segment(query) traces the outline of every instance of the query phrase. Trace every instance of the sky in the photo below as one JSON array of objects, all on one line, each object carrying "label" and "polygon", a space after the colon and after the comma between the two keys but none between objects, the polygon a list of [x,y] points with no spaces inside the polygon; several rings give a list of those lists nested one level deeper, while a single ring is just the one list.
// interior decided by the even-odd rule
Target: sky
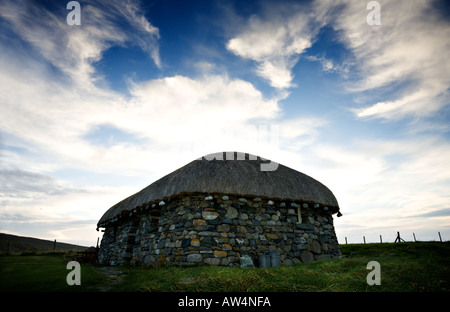
[{"label": "sky", "polygon": [[450,240],[450,18],[449,4],[444,1],[406,0],[385,1],[335,0],[286,1],[78,1],[79,11],[67,1],[32,1],[0,0],[0,232],[91,246],[103,235],[95,230],[97,222],[111,206],[198,157],[221,151],[238,151],[261,156],[309,175],[327,186],[337,198],[343,217],[333,219],[339,243],[361,243],[364,235],[367,242],[394,241],[399,231],[404,240],[438,240]]}]

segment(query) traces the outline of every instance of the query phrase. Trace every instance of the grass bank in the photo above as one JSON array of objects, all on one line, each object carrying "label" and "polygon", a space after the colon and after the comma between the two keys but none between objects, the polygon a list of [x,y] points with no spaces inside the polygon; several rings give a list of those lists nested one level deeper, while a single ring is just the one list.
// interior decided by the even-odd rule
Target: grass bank
[{"label": "grass bank", "polygon": [[[130,268],[122,284],[118,286],[117,290],[124,291],[164,291],[253,292],[364,292],[369,291],[388,292],[435,291],[450,291],[450,268],[448,262],[450,258],[450,243],[408,243],[396,244],[384,243],[382,244],[354,244],[341,246],[344,257],[340,259],[325,260],[312,263],[303,263],[292,266],[285,266],[277,268],[256,268],[246,269],[222,267],[163,268],[155,269],[137,269]],[[370,271],[366,268],[369,261],[376,261],[380,263],[381,271],[381,285],[369,286],[366,281],[367,275]]]},{"label": "grass bank", "polygon": [[[67,286],[66,277],[69,272],[66,268],[67,259],[64,255],[16,256],[0,257],[0,291],[96,291],[101,290],[131,292],[139,291],[158,292],[178,292],[182,291],[199,292],[341,292],[395,292],[450,291],[450,267],[448,263],[450,256],[450,243],[430,242],[428,243],[413,243],[353,244],[340,246],[344,257],[340,259],[324,260],[309,264],[305,263],[275,268],[250,268],[246,269],[223,267],[204,266],[183,268],[177,267],[148,268],[132,267],[122,267],[115,269],[121,271],[120,282],[111,283],[111,277],[101,272],[101,268],[90,265],[81,265],[81,286]],[[378,261],[381,267],[381,285],[369,286],[366,281],[367,274],[371,271],[366,268],[368,261]]]},{"label": "grass bank", "polygon": [[0,256],[0,291],[28,292],[53,291],[95,291],[99,285],[107,283],[107,278],[102,274],[98,272],[94,266],[87,264],[81,264],[81,277],[82,282],[80,286],[69,286],[66,281],[67,274],[72,271],[66,269],[66,265],[70,260],[67,253],[63,252],[52,252],[48,253],[27,253],[17,256]]}]

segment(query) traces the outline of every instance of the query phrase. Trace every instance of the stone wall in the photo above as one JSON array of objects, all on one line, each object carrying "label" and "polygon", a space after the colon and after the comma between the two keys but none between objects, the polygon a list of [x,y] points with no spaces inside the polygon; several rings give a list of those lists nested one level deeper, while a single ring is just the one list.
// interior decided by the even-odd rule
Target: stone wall
[{"label": "stone wall", "polygon": [[[99,262],[112,265],[132,261],[148,266],[165,264],[182,265],[204,264],[230,266],[239,266],[241,256],[249,255],[257,265],[258,255],[276,252],[280,255],[281,264],[286,265],[342,256],[334,230],[332,215],[328,208],[316,204],[256,198],[245,198],[223,195],[191,194],[149,204],[132,211],[129,215],[119,218],[114,223],[107,225],[100,247]],[[301,211],[301,224],[298,215],[298,206]]]}]

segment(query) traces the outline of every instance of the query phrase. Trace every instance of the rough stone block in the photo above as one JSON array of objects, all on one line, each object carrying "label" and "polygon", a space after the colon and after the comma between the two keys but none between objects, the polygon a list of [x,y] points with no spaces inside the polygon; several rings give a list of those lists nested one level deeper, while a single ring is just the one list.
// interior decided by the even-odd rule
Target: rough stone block
[{"label": "rough stone block", "polygon": [[237,233],[242,234],[246,234],[247,232],[247,228],[244,226],[237,226]]},{"label": "rough stone block", "polygon": [[227,257],[227,251],[220,250],[216,250],[215,252],[214,250],[214,255],[217,257],[223,258],[221,257]]},{"label": "rough stone block", "polygon": [[194,227],[206,226],[205,225],[207,224],[205,220],[201,219],[196,219],[192,221],[194,222],[193,223]]},{"label": "rough stone block", "polygon": [[203,211],[202,214],[203,219],[208,220],[214,220],[220,215],[217,212],[213,211]]},{"label": "rough stone block", "polygon": [[249,268],[254,267],[253,261],[251,257],[247,255],[243,255],[239,258],[240,262],[240,267],[243,268]]},{"label": "rough stone block", "polygon": [[160,249],[165,247],[166,243],[166,241],[164,240],[160,240],[157,245],[157,248]]},{"label": "rough stone block", "polygon": [[225,216],[226,219],[232,220],[238,217],[239,214],[237,209],[233,207],[229,207],[227,210],[227,212]]},{"label": "rough stone block", "polygon": [[204,261],[205,264],[212,265],[216,266],[221,264],[221,259],[217,258],[205,258]]},{"label": "rough stone block", "polygon": [[216,232],[206,231],[202,231],[198,232],[198,235],[201,236],[218,236],[220,235]]},{"label": "rough stone block", "polygon": [[312,252],[316,254],[320,254],[321,252],[321,248],[320,243],[315,240],[313,240],[310,246],[311,252]]},{"label": "rough stone block", "polygon": [[229,244],[224,244],[223,246],[222,244],[222,248],[225,252],[226,251],[232,250],[232,246]]},{"label": "rough stone block", "polygon": [[201,242],[203,246],[216,246],[217,244],[214,238],[210,236],[208,236],[204,238],[203,239]]},{"label": "rough stone block", "polygon": [[293,261],[289,259],[286,259],[280,264],[284,266],[289,266],[293,265]]},{"label": "rough stone block", "polygon": [[230,225],[226,224],[221,224],[217,226],[217,231],[220,232],[229,232],[230,230]]},{"label": "rough stone block", "polygon": [[308,231],[313,231],[314,229],[314,225],[310,224],[296,224],[297,229]]},{"label": "rough stone block", "polygon": [[248,220],[249,217],[248,216],[246,213],[242,213],[239,215],[239,219],[244,220]]},{"label": "rough stone block", "polygon": [[194,254],[189,254],[186,259],[189,262],[197,263],[202,261],[203,258],[201,254],[196,253]]},{"label": "rough stone block", "polygon": [[278,237],[276,234],[271,233],[267,233],[265,234],[266,238],[275,239]]},{"label": "rough stone block", "polygon": [[314,255],[310,252],[306,250],[303,250],[301,253],[301,261],[306,263],[310,263],[314,262]]}]

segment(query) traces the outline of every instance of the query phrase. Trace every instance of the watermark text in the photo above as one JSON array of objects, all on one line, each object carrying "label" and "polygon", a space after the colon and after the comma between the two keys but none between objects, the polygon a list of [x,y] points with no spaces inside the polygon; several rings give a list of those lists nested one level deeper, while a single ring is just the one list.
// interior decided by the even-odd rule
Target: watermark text
[{"label": "watermark text", "polygon": [[80,5],[78,1],[71,1],[67,3],[66,9],[69,10],[73,10],[68,13],[66,18],[67,24],[71,26],[76,25],[81,25],[81,9]]},{"label": "watermark text", "polygon": [[368,285],[370,286],[377,285],[381,285],[381,267],[379,262],[375,261],[370,261],[367,265],[367,269],[372,271],[368,273],[366,280]]},{"label": "watermark text", "polygon": [[69,272],[66,278],[66,281],[69,286],[77,285],[81,285],[81,270],[79,262],[75,261],[71,261],[67,263],[66,269],[71,270],[73,271]]}]

